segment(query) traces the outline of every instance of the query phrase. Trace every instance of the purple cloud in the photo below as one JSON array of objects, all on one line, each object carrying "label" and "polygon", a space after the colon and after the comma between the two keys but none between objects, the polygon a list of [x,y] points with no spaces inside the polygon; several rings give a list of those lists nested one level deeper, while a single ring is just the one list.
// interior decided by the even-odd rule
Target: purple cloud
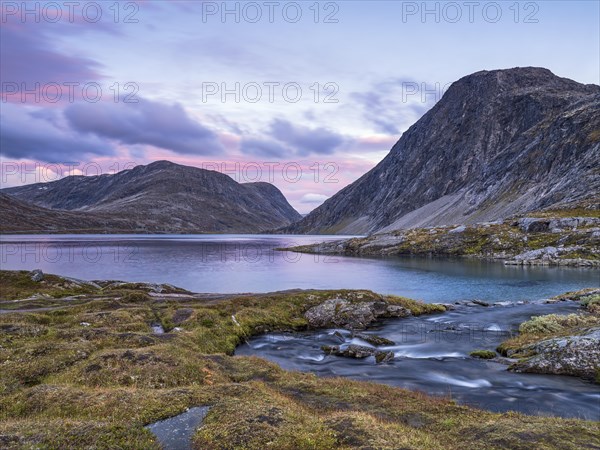
[{"label": "purple cloud", "polygon": [[[81,83],[88,81],[96,81],[104,77],[100,73],[101,65],[92,59],[73,55],[68,55],[56,50],[49,44],[54,39],[40,27],[11,23],[4,23],[0,29],[0,49],[1,59],[0,69],[1,89],[5,92],[5,83],[25,84],[26,89],[30,90],[35,88],[35,84],[57,83],[61,84],[66,82]],[[45,24],[50,25],[60,26],[58,24]]]},{"label": "purple cloud", "polygon": [[360,104],[363,109],[365,118],[375,126],[376,131],[397,136],[429,110],[439,99],[443,91],[439,83],[433,83],[417,82],[413,80],[392,79],[375,83],[369,91],[351,93],[351,97]]},{"label": "purple cloud", "polygon": [[138,103],[110,102],[86,103],[80,102],[66,108],[64,114],[71,127],[79,132],[92,134],[102,138],[112,139],[123,144],[133,145],[137,144],[150,145],[182,154],[208,155],[223,152],[224,148],[220,142],[216,133],[190,117],[181,105],[177,104],[170,105],[145,99],[138,99]]},{"label": "purple cloud", "polygon": [[293,154],[293,151],[277,142],[273,140],[261,138],[245,138],[241,140],[240,148],[241,152],[245,154],[266,157],[270,157],[281,158]]},{"label": "purple cloud", "polygon": [[48,111],[38,112],[29,112],[26,108],[7,103],[2,105],[1,121],[0,146],[3,157],[19,159],[33,159],[46,162],[57,162],[80,161],[84,155],[108,156],[116,153],[113,146],[92,136],[82,136],[60,125],[60,120],[52,115]]},{"label": "purple cloud", "polygon": [[307,127],[295,125],[288,121],[280,119],[274,119],[270,125],[270,135],[279,141],[286,144],[295,150],[295,153],[300,156],[305,156],[311,154],[333,154],[345,141],[344,136],[322,127],[312,129]]}]

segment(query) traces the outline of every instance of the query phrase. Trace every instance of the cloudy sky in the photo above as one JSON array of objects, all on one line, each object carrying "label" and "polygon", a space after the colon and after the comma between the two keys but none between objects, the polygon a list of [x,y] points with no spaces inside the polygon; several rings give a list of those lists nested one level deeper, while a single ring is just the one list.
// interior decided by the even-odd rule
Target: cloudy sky
[{"label": "cloudy sky", "polygon": [[475,71],[522,66],[541,66],[582,83],[600,83],[599,1],[477,2],[387,2],[369,1],[317,2],[202,2],[198,1],[78,2],[27,3],[7,1],[2,2],[0,75],[2,92],[0,141],[3,186],[50,180],[71,173],[111,172],[161,159],[222,171],[241,181],[270,181],[277,185],[300,212],[306,213],[379,162],[406,129],[439,100],[447,84]]}]

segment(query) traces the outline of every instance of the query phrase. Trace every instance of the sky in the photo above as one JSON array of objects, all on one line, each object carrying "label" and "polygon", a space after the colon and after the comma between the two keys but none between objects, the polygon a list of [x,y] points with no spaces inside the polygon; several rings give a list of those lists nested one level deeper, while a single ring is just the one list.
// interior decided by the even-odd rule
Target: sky
[{"label": "sky", "polygon": [[401,135],[439,100],[450,83],[477,71],[526,66],[546,67],[556,74],[583,83],[600,84],[600,0],[585,1],[413,2],[396,1],[216,2],[206,1],[2,2],[0,27],[0,132],[1,182],[3,187],[54,180],[67,175],[110,173],[163,159],[227,173],[239,182],[265,181],[275,183],[299,212],[306,213],[378,164]]}]

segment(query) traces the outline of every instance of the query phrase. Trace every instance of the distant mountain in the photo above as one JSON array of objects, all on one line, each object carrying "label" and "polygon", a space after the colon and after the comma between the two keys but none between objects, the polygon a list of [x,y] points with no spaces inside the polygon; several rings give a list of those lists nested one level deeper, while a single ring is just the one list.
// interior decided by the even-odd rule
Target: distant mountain
[{"label": "distant mountain", "polygon": [[48,210],[66,210],[65,217],[73,217],[69,214],[80,214],[81,221],[95,223],[100,217],[105,219],[105,232],[133,231],[140,232],[201,233],[256,233],[288,225],[301,218],[276,187],[268,183],[254,183],[240,184],[228,176],[218,172],[180,165],[165,161],[159,161],[145,166],[140,166],[114,174],[95,176],[71,176],[55,181],[5,189],[1,191],[19,201]]},{"label": "distant mountain", "polygon": [[66,231],[94,233],[100,233],[107,229],[125,231],[130,230],[133,224],[126,221],[89,213],[51,210],[21,201],[9,195],[0,192],[0,209],[2,213],[0,217],[0,233],[19,233],[62,232]]},{"label": "distant mountain", "polygon": [[405,132],[383,161],[358,180],[340,191],[304,218],[282,230],[293,233],[368,233],[404,228],[474,223],[494,220],[517,214],[600,197],[600,86],[581,84],[555,75],[543,68],[516,68],[507,70],[481,71],[465,77],[452,84],[439,102],[416,123]]}]

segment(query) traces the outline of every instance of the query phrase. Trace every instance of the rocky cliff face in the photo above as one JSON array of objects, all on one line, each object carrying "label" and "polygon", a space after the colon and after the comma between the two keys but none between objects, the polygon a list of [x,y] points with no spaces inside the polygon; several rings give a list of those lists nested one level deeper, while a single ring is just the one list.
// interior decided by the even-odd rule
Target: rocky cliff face
[{"label": "rocky cliff face", "polygon": [[[89,176],[73,176],[49,183],[41,183],[2,190],[18,200],[27,202],[42,208],[67,210],[72,214],[77,212],[86,217],[99,215],[123,222],[133,231],[188,233],[194,232],[241,233],[254,233],[288,225],[300,217],[277,188],[267,183],[239,184],[227,175],[212,171],[179,165],[166,161],[160,161],[111,175]],[[112,222],[106,225],[106,232],[114,231]]]},{"label": "rocky cliff face", "polygon": [[403,135],[383,161],[357,181],[343,189],[306,217],[283,231],[296,233],[367,233],[404,228],[484,222],[598,196],[600,192],[600,86],[582,84],[556,76],[548,70],[539,68],[517,68],[515,69],[477,72],[453,83],[439,102]]}]

